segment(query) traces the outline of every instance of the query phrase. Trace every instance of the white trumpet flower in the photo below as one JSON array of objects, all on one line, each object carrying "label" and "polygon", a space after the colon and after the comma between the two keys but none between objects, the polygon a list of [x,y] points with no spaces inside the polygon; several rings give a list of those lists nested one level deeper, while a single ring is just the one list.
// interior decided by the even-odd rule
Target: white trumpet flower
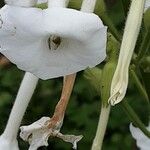
[{"label": "white trumpet flower", "polygon": [[[141,150],[149,150],[150,148],[150,138],[146,137],[140,129],[135,127],[131,124],[130,125],[130,131],[133,137],[136,141],[137,145],[140,149]],[[150,132],[150,123],[149,126],[147,128]]]},{"label": "white trumpet flower", "polygon": [[125,96],[128,84],[128,73],[129,67],[133,53],[137,39],[139,33],[142,20],[142,16],[143,16],[145,0],[132,0],[132,2],[128,17],[126,24],[122,42],[121,47],[118,63],[114,76],[112,80],[110,97],[108,101],[109,103],[110,101],[111,105],[114,105],[120,102],[124,97]]},{"label": "white trumpet flower", "polygon": [[[101,62],[106,56],[106,30],[99,17],[93,14],[89,14],[70,9],[62,8],[58,7],[61,5],[65,6],[68,1],[60,1],[61,3],[57,3],[58,1],[52,1],[55,3],[49,5],[50,8],[43,10],[36,8],[31,8],[36,4],[36,0],[11,0],[6,0],[7,4],[0,11],[0,51],[21,69],[32,73],[38,77],[36,77],[29,73],[27,73],[20,89],[15,103],[13,108],[5,131],[0,138],[0,150],[6,149],[7,150],[19,150],[16,138],[19,126],[26,108],[32,95],[36,85],[39,77],[43,79],[47,79],[62,76],[83,70],[87,67],[93,67]],[[74,148],[76,148],[76,143],[83,137],[79,136],[67,135],[63,135],[61,133],[54,135],[66,141],[73,143]],[[28,89],[27,83],[32,79],[32,85]],[[21,98],[25,105],[21,106]],[[11,127],[14,118],[15,124]],[[29,89],[30,91],[28,94],[24,95]]]},{"label": "white trumpet flower", "polygon": [[99,17],[92,13],[81,12],[76,10],[65,8],[56,7],[50,8],[43,10],[36,8],[17,7],[15,6],[5,5],[0,11],[0,52],[4,55],[21,69],[31,73],[42,79],[46,79],[58,77],[68,75],[85,69],[88,67],[93,67],[100,63],[105,59],[106,55],[106,34],[107,28],[103,24]]},{"label": "white trumpet flower", "polygon": [[[69,25],[67,25],[68,23],[63,21],[65,24],[64,28],[60,28],[59,32],[63,33],[67,36],[67,45],[66,47],[65,42],[59,50],[59,53],[63,51],[63,45],[64,47],[64,51],[66,52],[65,57],[66,60],[69,55],[70,59],[69,60],[73,70],[74,70],[77,64],[84,65],[88,64],[88,56],[90,59],[90,65],[95,61],[91,59],[93,56],[94,59],[96,53],[92,51],[97,49],[99,44],[96,41],[95,43],[93,38],[99,37],[96,34],[100,31],[99,24],[100,26],[97,16],[95,22],[94,19],[93,21],[95,15],[92,13],[88,14],[86,9],[86,13],[81,12],[72,10],[70,9],[64,9],[60,8],[63,10],[66,10],[66,14],[68,11],[68,16]],[[21,129],[21,133],[20,135],[23,140],[28,141],[30,145],[29,150],[33,150],[37,149],[42,146],[47,146],[48,142],[47,141],[49,137],[56,137],[60,138],[65,141],[73,144],[73,148],[76,149],[77,147],[77,143],[80,139],[81,141],[82,136],[66,135],[64,135],[60,133],[66,108],[73,86],[75,78],[75,74],[70,75],[64,80],[64,84],[61,97],[55,109],[55,110],[54,114],[52,118],[46,117],[44,117],[32,124],[28,126],[22,126]],[[57,11],[59,6],[64,7],[65,3],[62,2],[64,1],[59,0],[57,1],[53,0],[49,2],[49,8],[53,9],[57,7]],[[106,27],[103,26],[101,31],[104,36],[103,42],[106,43]],[[51,42],[49,46],[53,46],[54,50],[55,48],[57,53],[59,46],[55,45],[55,44]],[[59,38],[64,36],[60,35],[57,35],[59,34],[55,33],[56,36],[52,38],[58,38],[65,41],[66,39],[61,38]],[[90,18],[83,18],[84,20],[82,23],[80,14],[82,14],[82,17],[86,15],[88,17],[89,14]],[[79,19],[75,19],[74,15],[76,11],[76,16]],[[88,40],[92,45],[87,45]],[[90,50],[89,48],[93,45],[93,49]],[[106,45],[104,43],[103,48],[106,48]],[[50,2],[54,1],[53,6]],[[92,20],[88,23],[88,19]],[[90,23],[89,27],[85,27],[89,24]],[[73,19],[73,23],[70,27],[72,21]],[[69,45],[71,41],[71,45],[69,47],[68,43]],[[84,53],[89,53],[89,56],[86,54]],[[62,66],[60,67],[63,67],[63,63],[61,62]],[[103,57],[104,60],[105,55],[103,52],[104,56]],[[84,11],[84,8],[80,10]],[[62,10],[61,15],[62,16],[63,12]],[[70,16],[69,13],[73,13]],[[66,29],[66,25],[69,29]],[[72,69],[69,66],[68,69]],[[58,2],[58,1],[62,3],[56,3]],[[88,33],[90,35],[85,35]],[[72,53],[74,55],[72,58]],[[71,63],[73,62],[71,61],[77,61],[75,62]],[[81,60],[83,62],[80,64]],[[65,33],[62,31],[65,30]],[[74,32],[72,35],[72,31]],[[92,57],[90,56],[92,53]],[[74,56],[77,58],[73,58]],[[87,11],[89,12],[92,10]],[[86,62],[83,61],[86,60]],[[93,20],[92,17],[93,15]],[[75,32],[77,31],[78,33]],[[97,54],[99,53],[100,51]]]}]

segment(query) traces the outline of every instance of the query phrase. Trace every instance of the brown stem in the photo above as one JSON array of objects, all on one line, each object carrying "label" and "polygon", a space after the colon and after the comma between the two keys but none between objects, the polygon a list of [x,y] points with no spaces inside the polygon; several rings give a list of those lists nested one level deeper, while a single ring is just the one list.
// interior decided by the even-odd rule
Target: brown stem
[{"label": "brown stem", "polygon": [[63,86],[61,97],[57,105],[56,106],[54,114],[50,121],[49,128],[53,128],[55,125],[63,120],[66,109],[71,95],[73,88],[76,76],[76,72],[75,74],[68,75],[64,77],[64,81]]},{"label": "brown stem", "polygon": [[10,61],[5,57],[0,57],[0,67],[4,67],[9,65],[10,63]]}]

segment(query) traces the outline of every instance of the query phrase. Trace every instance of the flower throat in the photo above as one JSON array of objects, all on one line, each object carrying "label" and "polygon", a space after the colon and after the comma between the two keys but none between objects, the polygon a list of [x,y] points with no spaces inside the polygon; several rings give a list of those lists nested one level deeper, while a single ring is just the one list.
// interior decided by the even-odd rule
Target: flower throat
[{"label": "flower throat", "polygon": [[61,43],[61,38],[57,36],[52,36],[48,38],[48,45],[50,50],[57,50]]}]

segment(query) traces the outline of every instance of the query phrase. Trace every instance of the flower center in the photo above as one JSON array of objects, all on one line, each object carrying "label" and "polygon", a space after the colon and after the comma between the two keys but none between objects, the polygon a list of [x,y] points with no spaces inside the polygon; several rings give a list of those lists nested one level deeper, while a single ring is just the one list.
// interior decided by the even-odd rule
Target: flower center
[{"label": "flower center", "polygon": [[57,36],[54,36],[54,35],[48,38],[48,45],[50,50],[57,50],[61,43],[61,38]]}]

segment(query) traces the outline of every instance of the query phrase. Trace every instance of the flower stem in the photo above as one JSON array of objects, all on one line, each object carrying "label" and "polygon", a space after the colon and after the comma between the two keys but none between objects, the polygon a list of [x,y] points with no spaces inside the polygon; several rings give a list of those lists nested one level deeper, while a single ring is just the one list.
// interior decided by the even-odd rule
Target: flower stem
[{"label": "flower stem", "polygon": [[92,12],[91,13],[94,11],[96,3],[97,0],[83,0],[82,6],[81,7],[81,11],[86,12],[90,12],[88,13]]},{"label": "flower stem", "polygon": [[150,138],[150,133],[146,128],[145,126],[135,112],[126,100],[123,100],[121,103],[121,105],[125,111],[129,118],[134,124],[136,126],[141,129],[141,130],[146,136]]},{"label": "flower stem", "polygon": [[110,107],[111,109],[110,105],[106,107],[102,105],[100,116],[98,125],[97,132],[95,138],[93,142],[92,149],[90,150],[101,150],[103,142],[104,136],[105,134],[108,121],[110,112]]},{"label": "flower stem", "polygon": [[66,7],[68,5],[69,1],[70,0],[49,0],[48,2],[48,6],[49,8],[56,7]]},{"label": "flower stem", "polygon": [[149,99],[146,91],[138,77],[136,73],[134,68],[136,67],[132,65],[130,69],[130,74],[136,86],[140,93],[144,98],[148,103],[149,101]]},{"label": "flower stem", "polygon": [[139,50],[137,59],[136,60],[138,64],[142,59],[145,54],[146,54],[150,47],[150,30],[147,30],[144,36],[144,38],[141,45]]},{"label": "flower stem", "polygon": [[20,125],[26,109],[31,98],[36,87],[38,80],[38,78],[30,73],[26,73],[22,82],[19,90],[13,107],[7,124],[5,131],[4,130],[3,136],[7,138],[8,139],[12,140],[16,138],[17,136],[18,130]]}]

